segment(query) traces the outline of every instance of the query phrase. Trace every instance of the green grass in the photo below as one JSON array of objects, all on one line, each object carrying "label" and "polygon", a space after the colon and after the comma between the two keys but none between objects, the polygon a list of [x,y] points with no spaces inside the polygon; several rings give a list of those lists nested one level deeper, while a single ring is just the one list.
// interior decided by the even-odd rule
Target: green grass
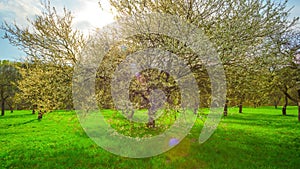
[{"label": "green grass", "polygon": [[139,168],[147,169],[166,168],[172,169],[177,168],[191,169],[200,168],[222,169],[225,168],[246,168],[273,169],[277,168],[288,169],[298,169],[300,165],[300,122],[297,121],[297,107],[288,107],[288,116],[282,116],[280,109],[275,109],[272,107],[262,107],[260,108],[245,108],[243,114],[239,114],[237,108],[230,108],[228,117],[223,118],[215,133],[208,141],[201,145],[198,142],[199,134],[203,125],[202,121],[198,120],[188,136],[177,146],[173,149],[161,155],[149,158],[141,159],[132,159],[120,157],[112,154],[100,148],[91,140],[86,135],[80,126],[75,113],[59,111],[45,115],[41,121],[36,120],[36,115],[31,115],[30,111],[16,111],[12,114],[7,110],[5,117],[0,117],[0,168],[92,168],[126,168],[130,169]]},{"label": "green grass", "polygon": [[[154,135],[158,135],[163,133],[165,131],[172,125],[173,125],[175,120],[174,116],[174,111],[167,111],[167,113],[165,113],[161,110],[157,112],[156,123],[155,121],[156,128],[149,128],[145,125],[148,121],[148,117],[147,110],[141,110],[134,112],[134,116],[132,121],[128,120],[121,112],[108,110],[102,110],[102,112],[106,120],[115,130],[124,135],[132,137],[150,137]],[[177,120],[179,116],[177,112],[176,114]],[[165,115],[168,114],[170,115]]]}]

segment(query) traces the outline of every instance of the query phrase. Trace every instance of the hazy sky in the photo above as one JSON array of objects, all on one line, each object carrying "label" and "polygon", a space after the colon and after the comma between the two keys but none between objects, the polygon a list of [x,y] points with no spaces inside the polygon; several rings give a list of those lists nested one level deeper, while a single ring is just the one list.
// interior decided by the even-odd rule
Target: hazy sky
[{"label": "hazy sky", "polygon": [[[105,0],[101,0],[101,3],[104,9],[104,11],[101,10],[98,5],[98,0],[52,0],[52,5],[56,7],[58,11],[62,10],[64,6],[72,11],[74,16],[74,26],[82,31],[87,34],[88,32],[93,30],[98,27],[101,27],[110,23],[113,22],[113,17],[110,12],[110,8],[109,3]],[[11,23],[15,20],[18,24],[25,25],[27,24],[26,18],[30,18],[40,13],[40,0],[0,0],[0,23],[6,21]],[[15,60],[25,56],[25,54],[20,51],[15,47],[9,44],[8,40],[0,38],[0,60],[4,59]],[[300,16],[300,0],[289,0],[289,7],[295,6],[291,13],[291,17],[296,17]],[[0,29],[0,36],[2,37],[5,33]]]},{"label": "hazy sky", "polygon": [[[51,5],[55,6],[58,12],[62,12],[64,7],[72,11],[74,18],[74,27],[75,27],[81,30],[88,35],[88,32],[93,30],[98,27],[101,27],[113,22],[113,16],[110,11],[109,3],[105,0],[101,0],[101,4],[104,10],[103,12],[98,5],[99,0],[51,0]],[[5,21],[12,24],[15,20],[19,24],[24,26],[28,24],[26,18],[31,18],[40,13],[41,4],[39,0],[0,0],[0,21],[1,23]],[[15,60],[25,56],[25,54],[12,45],[10,45],[7,39],[3,39],[4,31],[0,30],[0,60],[4,59]]]}]

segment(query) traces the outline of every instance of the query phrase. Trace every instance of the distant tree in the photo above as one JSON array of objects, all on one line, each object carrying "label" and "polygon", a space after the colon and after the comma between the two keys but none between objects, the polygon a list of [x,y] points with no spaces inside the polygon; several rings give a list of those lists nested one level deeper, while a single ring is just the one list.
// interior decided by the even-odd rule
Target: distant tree
[{"label": "distant tree", "polygon": [[[13,102],[13,99],[18,90],[16,84],[19,79],[20,79],[20,75],[14,64],[12,62],[4,60],[0,60],[0,89],[1,109],[1,115],[4,116],[5,112],[5,106],[9,104],[6,103],[10,103],[11,107],[10,105],[11,110],[13,110],[11,106],[12,106]],[[7,101],[10,100],[10,102]]]},{"label": "distant tree", "polygon": [[34,111],[39,109],[39,113],[43,113],[58,109],[65,109],[69,106],[72,105],[71,101],[71,87],[69,87],[72,80],[72,67],[68,66],[62,67],[61,65],[57,66],[49,63],[48,64],[44,63],[44,64],[39,63],[37,64],[29,64],[24,68],[20,68],[20,71],[24,78],[18,82],[18,86],[21,92],[17,95],[19,96],[21,102],[25,102],[30,105],[33,110]]},{"label": "distant tree", "polygon": [[[298,94],[300,91],[300,84],[299,86],[300,78],[300,64],[299,60],[300,60],[299,56],[300,52],[300,32],[293,29],[286,32],[279,33],[272,37],[270,42],[272,45],[272,50],[269,54],[272,59],[269,60],[271,66],[271,70],[273,79],[272,83],[274,87],[281,91],[285,98],[285,101],[282,110],[282,114],[286,116],[286,108],[288,104],[288,99],[295,103],[299,106],[299,100],[300,96]],[[300,110],[298,113],[299,120],[300,122]],[[291,94],[295,92],[297,94]]]},{"label": "distant tree", "polygon": [[64,108],[66,104],[71,103],[71,92],[72,94],[71,78],[74,66],[77,62],[77,58],[84,45],[84,40],[83,35],[72,27],[72,22],[73,18],[71,12],[66,9],[64,9],[62,17],[58,14],[55,8],[51,6],[50,1],[48,1],[42,6],[44,7],[41,15],[36,16],[33,20],[28,19],[29,26],[26,27],[20,26],[15,22],[12,26],[6,22],[2,25],[1,29],[5,31],[4,38],[7,38],[12,45],[16,46],[22,50],[27,54],[27,58],[25,60],[25,67],[21,67],[20,69],[23,79],[17,84],[22,94],[18,95],[28,102],[33,106],[37,108],[42,114],[58,108]]}]

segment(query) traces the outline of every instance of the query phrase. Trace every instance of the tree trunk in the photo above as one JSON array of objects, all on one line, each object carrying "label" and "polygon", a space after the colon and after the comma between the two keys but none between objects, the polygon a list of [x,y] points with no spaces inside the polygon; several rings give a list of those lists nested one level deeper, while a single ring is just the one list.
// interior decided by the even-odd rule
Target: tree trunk
[{"label": "tree trunk", "polygon": [[286,106],[283,106],[282,111],[282,115],[285,116],[286,116]]},{"label": "tree trunk", "polygon": [[5,112],[5,102],[6,98],[4,96],[4,92],[2,87],[1,92],[1,116],[4,116]]},{"label": "tree trunk", "polygon": [[1,104],[1,116],[4,116],[5,114],[5,99],[2,99]]},{"label": "tree trunk", "polygon": [[9,107],[10,112],[13,113],[14,109],[13,104],[9,102],[7,104]]},{"label": "tree trunk", "polygon": [[224,108],[224,116],[227,116],[228,114],[228,106],[229,100],[226,100],[226,102]]},{"label": "tree trunk", "polygon": [[255,100],[253,103],[253,107],[256,108],[258,107],[258,104]]},{"label": "tree trunk", "polygon": [[278,99],[274,99],[274,103],[275,109],[278,109],[278,105],[281,99],[281,97],[276,98]]},{"label": "tree trunk", "polygon": [[134,110],[131,110],[130,113],[129,118],[131,121],[134,115]]},{"label": "tree trunk", "polygon": [[300,121],[300,89],[298,89],[298,121]]},{"label": "tree trunk", "polygon": [[240,98],[239,107],[239,113],[242,113],[243,111],[243,103],[245,96],[245,94],[242,94]]},{"label": "tree trunk", "polygon": [[41,120],[43,116],[44,112],[43,111],[39,111],[38,116],[38,120]]},{"label": "tree trunk", "polygon": [[300,121],[300,99],[298,102],[298,121]]},{"label": "tree trunk", "polygon": [[[298,94],[298,98],[295,98],[291,97],[288,93],[287,86],[283,92],[285,94],[286,106],[287,104],[287,99],[289,99],[298,104],[298,121],[300,121],[300,89],[297,90]],[[285,106],[285,110],[286,112],[286,108]]]},{"label": "tree trunk", "polygon": [[130,110],[124,109],[126,110],[122,110],[122,113],[127,116],[127,117],[131,122],[134,115],[134,110]]},{"label": "tree trunk", "polygon": [[147,127],[151,128],[155,128],[155,120],[154,119],[155,111],[152,111],[151,108],[148,110],[148,115],[149,119],[148,120]]},{"label": "tree trunk", "polygon": [[285,97],[285,102],[282,109],[282,115],[285,116],[286,116],[286,111],[288,103],[288,99],[286,95]]},{"label": "tree trunk", "polygon": [[37,105],[33,105],[32,108],[32,114],[35,114],[37,107]]},{"label": "tree trunk", "polygon": [[241,103],[239,106],[239,113],[242,113],[243,105]]},{"label": "tree trunk", "polygon": [[243,101],[241,100],[239,104],[239,113],[242,113],[243,111]]}]

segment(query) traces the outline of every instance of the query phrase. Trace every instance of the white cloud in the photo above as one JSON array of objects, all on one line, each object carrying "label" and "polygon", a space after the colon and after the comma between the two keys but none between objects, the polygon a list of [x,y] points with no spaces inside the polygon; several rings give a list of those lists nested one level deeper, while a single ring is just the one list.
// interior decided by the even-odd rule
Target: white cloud
[{"label": "white cloud", "polygon": [[[95,29],[95,28],[102,27],[112,22],[113,22],[113,15],[109,11],[110,6],[107,0],[101,0],[102,7],[105,9],[102,11],[98,4],[98,0],[52,0],[51,3],[57,10],[60,14],[64,6],[65,7],[70,10],[71,10],[74,16],[74,22],[73,26],[78,29],[86,33]],[[16,21],[19,24],[24,25],[28,25],[26,18],[31,18],[36,15],[41,14],[41,5],[40,0],[2,0],[0,3],[0,14],[1,18],[0,20],[10,22]]]},{"label": "white cloud", "polygon": [[41,8],[40,1],[38,0],[6,0],[4,1],[0,1],[0,15],[5,21],[10,22],[15,21],[18,23],[23,25],[26,24],[26,18],[36,16],[34,15],[40,14],[40,6]]}]

